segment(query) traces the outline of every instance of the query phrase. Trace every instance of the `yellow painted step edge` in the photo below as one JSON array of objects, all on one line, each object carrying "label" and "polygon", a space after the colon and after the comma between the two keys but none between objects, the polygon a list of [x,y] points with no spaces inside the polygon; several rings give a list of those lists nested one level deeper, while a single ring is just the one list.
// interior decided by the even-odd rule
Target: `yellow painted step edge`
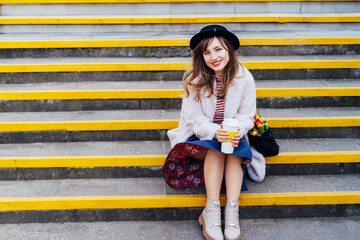
[{"label": "yellow painted step edge", "polygon": [[[0,132],[39,131],[100,131],[123,130],[147,130],[170,129],[178,127],[178,119],[164,119],[162,120],[129,120],[95,121],[69,121],[37,122],[0,122]],[[265,118],[271,127],[276,128],[293,128],[316,127],[360,127],[360,116],[353,116],[349,117],[314,117],[292,118]]]},{"label": "yellow painted step edge", "polygon": [[265,88],[256,90],[257,97],[315,97],[326,96],[330,97],[345,96],[360,96],[360,87],[338,87],[340,88],[332,87],[326,87],[324,88]]},{"label": "yellow painted step edge", "polygon": [[[176,89],[155,89],[151,90],[145,89],[139,89],[135,90],[129,89],[124,90],[74,90],[52,91],[0,91],[0,100],[60,100],[83,99],[149,99],[172,98],[180,98],[184,94],[184,90]],[[256,90],[257,97],[319,97],[324,96],[331,97],[360,96],[360,87],[343,87],[335,88],[326,87],[324,88],[265,88]]]},{"label": "yellow painted step edge", "polygon": [[[49,64],[4,64],[0,65],[0,73],[29,72],[90,72],[97,71],[95,72],[110,71],[183,71],[190,68],[190,62],[166,63],[143,63],[139,62],[137,63],[79,63]],[[360,60],[309,60],[299,61],[293,60],[295,61],[244,61],[240,62],[247,68],[250,69],[332,69],[355,68],[360,68]]]},{"label": "yellow painted step edge", "polygon": [[355,2],[360,0],[0,0],[0,4],[45,4],[74,3],[167,3],[172,2],[176,3],[197,2],[260,2],[258,1],[265,2],[280,2],[284,1],[289,2],[336,2],[340,1],[342,2],[353,1]]},{"label": "yellow painted step edge", "polygon": [[[145,167],[143,166],[152,167],[158,167],[163,166],[167,155],[110,155],[108,156],[45,156],[23,157],[0,157],[0,168],[51,168],[84,167]],[[330,152],[283,152],[276,156],[266,158],[266,164],[305,164],[324,163],[328,164],[333,163],[360,163],[360,151],[334,151]]]},{"label": "yellow painted step edge", "polygon": [[[130,39],[128,40],[43,40],[13,41],[0,41],[0,49],[34,48],[99,48],[122,47],[167,47],[176,46],[185,47],[189,46],[190,39]],[[254,45],[260,45],[264,46],[273,45],[338,45],[342,44],[347,45],[356,44],[360,44],[360,37],[329,37],[325,38],[321,37],[285,38],[239,38],[241,46]]]},{"label": "yellow painted step edge", "polygon": [[41,24],[52,25],[59,25],[64,24],[71,25],[108,24],[187,24],[225,23],[307,23],[337,23],[341,22],[354,23],[360,22],[360,16],[347,14],[305,14],[292,15],[280,14],[283,16],[275,15],[246,15],[236,14],[234,15],[226,14],[220,15],[143,15],[137,15],[124,17],[104,16],[100,17],[84,16],[45,16],[41,17],[33,16],[0,16],[0,25],[37,25]]},{"label": "yellow painted step edge", "polygon": [[[206,200],[206,195],[141,195],[139,196],[104,196],[72,197],[48,197],[26,198],[0,198],[0,211],[15,211],[38,210],[59,210],[82,209],[108,209],[147,208],[162,208],[201,207],[205,206]],[[347,204],[360,204],[360,191],[346,191],[342,192],[301,192],[279,193],[242,193],[239,199],[240,206],[262,206],[285,205],[324,205]],[[220,199],[223,206],[225,202],[225,196],[221,195]]]},{"label": "yellow painted step edge", "polygon": [[300,164],[323,163],[360,163],[360,151],[330,151],[328,152],[283,152],[279,153],[279,155],[271,157],[266,157],[266,164]]}]

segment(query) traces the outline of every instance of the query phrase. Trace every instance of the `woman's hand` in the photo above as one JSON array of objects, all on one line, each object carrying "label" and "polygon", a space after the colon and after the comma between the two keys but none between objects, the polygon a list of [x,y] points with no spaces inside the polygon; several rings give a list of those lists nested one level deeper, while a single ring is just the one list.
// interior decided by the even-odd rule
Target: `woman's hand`
[{"label": "woman's hand", "polygon": [[241,138],[241,137],[240,133],[238,133],[235,135],[234,136],[231,140],[232,145],[234,148],[237,147]]},{"label": "woman's hand", "polygon": [[227,133],[227,132],[224,128],[223,130],[223,126],[224,125],[220,124],[221,128],[218,129],[215,134],[215,138],[220,142],[225,142],[227,141],[229,137],[229,133]]},{"label": "woman's hand", "polygon": [[[229,138],[229,134],[224,128],[223,130],[223,126],[221,123],[221,128],[218,129],[215,134],[215,138],[220,142],[226,142]],[[233,147],[237,147],[239,142],[241,138],[240,133],[237,133],[231,140],[232,145]]]}]

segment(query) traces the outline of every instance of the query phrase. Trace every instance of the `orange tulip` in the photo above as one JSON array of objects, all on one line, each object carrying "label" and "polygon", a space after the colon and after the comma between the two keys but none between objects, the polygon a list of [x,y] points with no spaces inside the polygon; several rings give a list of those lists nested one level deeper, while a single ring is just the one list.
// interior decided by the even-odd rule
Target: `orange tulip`
[{"label": "orange tulip", "polygon": [[258,134],[258,132],[256,131],[254,131],[250,134],[253,136],[257,136]]}]

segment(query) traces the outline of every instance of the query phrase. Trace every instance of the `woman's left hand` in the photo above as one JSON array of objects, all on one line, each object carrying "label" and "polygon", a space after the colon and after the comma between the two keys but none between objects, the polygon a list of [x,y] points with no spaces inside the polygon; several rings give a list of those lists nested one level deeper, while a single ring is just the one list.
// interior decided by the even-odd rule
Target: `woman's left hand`
[{"label": "woman's left hand", "polygon": [[239,140],[240,142],[241,137],[240,133],[238,133],[235,135],[234,136],[231,140],[232,145],[234,148],[238,146]]}]

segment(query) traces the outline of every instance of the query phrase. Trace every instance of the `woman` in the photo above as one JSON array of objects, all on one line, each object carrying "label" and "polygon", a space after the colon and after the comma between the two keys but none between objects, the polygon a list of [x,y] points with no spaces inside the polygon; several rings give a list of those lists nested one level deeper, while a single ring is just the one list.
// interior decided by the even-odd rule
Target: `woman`
[{"label": "woman", "polygon": [[[239,41],[237,37],[221,25],[210,25],[201,29],[199,33],[193,36],[190,43],[193,55],[192,60],[192,69],[184,74],[184,83],[185,95],[183,99],[179,127],[168,131],[168,135],[172,148],[166,160],[163,168],[165,181],[173,188],[182,188],[194,186],[205,182],[207,199],[206,206],[199,217],[199,221],[203,228],[203,232],[206,239],[236,239],[240,239],[241,235],[238,212],[239,208],[238,200],[241,190],[247,190],[243,177],[243,166],[251,161],[252,154],[248,144],[244,137],[253,126],[253,119],[256,109],[256,97],[254,80],[250,72],[239,63],[236,51],[239,47]],[[239,122],[239,132],[230,140],[234,149],[233,154],[225,154],[221,152],[221,143],[229,140],[229,135],[221,124],[224,118],[236,118]],[[221,230],[220,191],[224,174],[227,200],[225,210],[225,224],[224,235]]]}]

